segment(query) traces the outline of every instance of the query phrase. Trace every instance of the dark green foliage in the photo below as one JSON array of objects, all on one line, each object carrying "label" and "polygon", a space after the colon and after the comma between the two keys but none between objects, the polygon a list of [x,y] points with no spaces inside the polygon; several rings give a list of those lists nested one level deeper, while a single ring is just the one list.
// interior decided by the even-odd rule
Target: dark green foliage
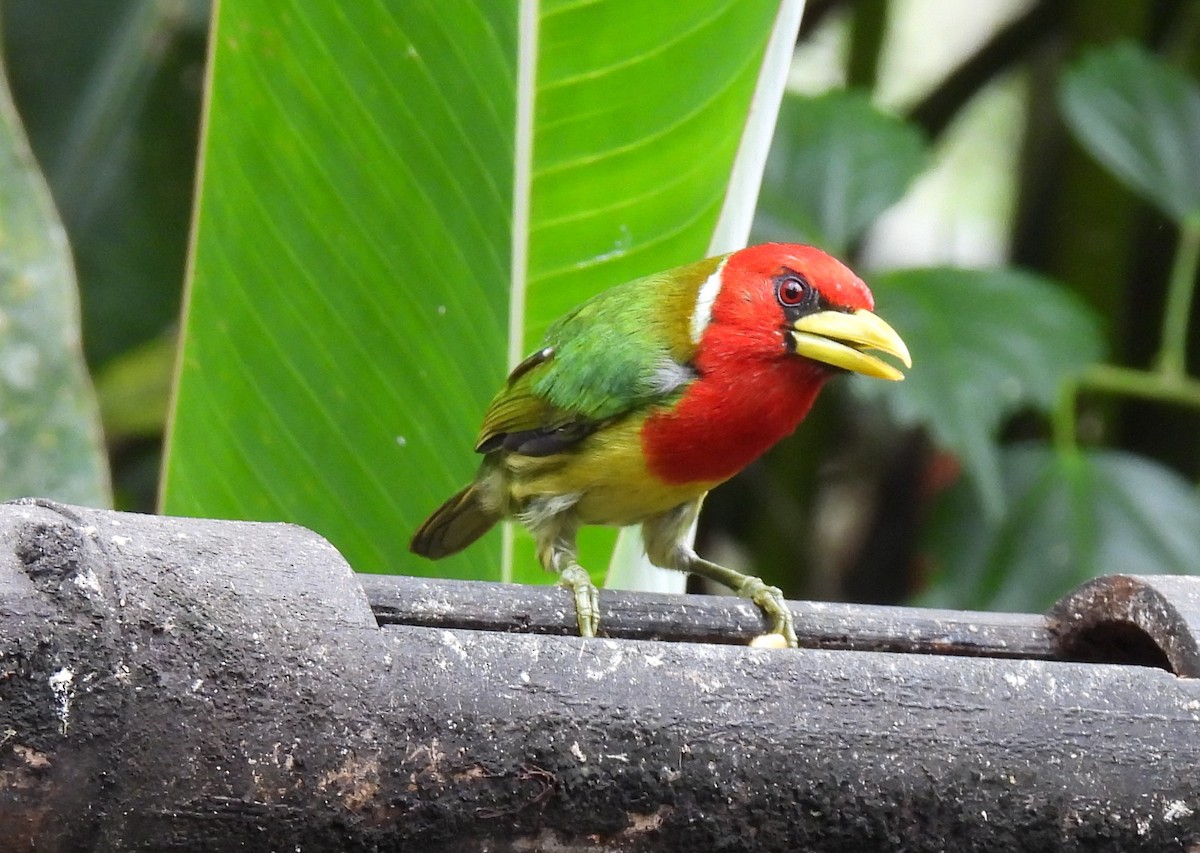
[{"label": "dark green foliage", "polygon": [[1113,47],[1091,49],[1064,77],[1060,97],[1063,114],[1077,138],[1096,159],[1133,190],[1146,197],[1176,221],[1200,217],[1200,157],[1196,149],[1200,138],[1200,86],[1182,73],[1162,63],[1137,45],[1125,42]]},{"label": "dark green foliage", "polygon": [[45,175],[69,232],[80,274],[86,354],[95,368],[157,335],[177,319],[183,282],[201,96],[208,0],[145,3],[134,0],[5,0],[2,6],[5,57],[12,74],[14,92]]},{"label": "dark green foliage", "polygon": [[763,182],[755,226],[756,240],[786,239],[815,244],[834,254],[843,254],[884,210],[899,199],[925,163],[925,146],[917,129],[874,108],[865,94],[836,91],[815,97],[785,96]]},{"label": "dark green foliage", "polygon": [[872,383],[855,381],[854,387],[863,397],[883,399],[897,424],[925,427],[939,446],[958,455],[988,514],[994,518],[1005,510],[997,437],[1007,418],[1027,409],[1049,412],[1058,400],[1064,381],[1073,380],[1102,356],[1102,346],[1095,318],[1085,306],[1060,284],[1014,269],[982,270],[940,268],[893,271],[870,278],[881,314],[903,332],[914,358],[914,368],[903,383]]},{"label": "dark green foliage", "polygon": [[1080,582],[1100,574],[1196,574],[1200,543],[1200,499],[1194,487],[1177,474],[1140,456],[1107,449],[1060,454],[1043,445],[1021,445],[1002,449],[1000,460],[1007,511],[998,523],[988,516],[970,485],[961,482],[943,497],[931,526],[930,547],[937,579],[921,600],[929,605],[1024,611],[1034,603],[1054,601]]}]

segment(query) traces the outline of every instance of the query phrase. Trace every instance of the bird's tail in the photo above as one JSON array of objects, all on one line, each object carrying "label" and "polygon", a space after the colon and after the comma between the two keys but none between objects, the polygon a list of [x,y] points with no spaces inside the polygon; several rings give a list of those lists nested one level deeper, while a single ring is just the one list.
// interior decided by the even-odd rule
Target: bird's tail
[{"label": "bird's tail", "polygon": [[414,534],[410,543],[410,551],[434,560],[455,554],[467,547],[491,529],[502,518],[499,513],[484,506],[478,483],[472,483],[447,500],[422,524]]}]

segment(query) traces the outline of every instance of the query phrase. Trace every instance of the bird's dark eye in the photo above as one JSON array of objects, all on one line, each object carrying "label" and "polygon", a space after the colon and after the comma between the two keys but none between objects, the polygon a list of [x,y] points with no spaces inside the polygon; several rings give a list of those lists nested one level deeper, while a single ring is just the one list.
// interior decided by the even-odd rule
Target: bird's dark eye
[{"label": "bird's dark eye", "polygon": [[814,291],[811,285],[801,274],[789,274],[780,277],[776,284],[777,298],[783,307],[795,307],[803,305],[812,299]]}]

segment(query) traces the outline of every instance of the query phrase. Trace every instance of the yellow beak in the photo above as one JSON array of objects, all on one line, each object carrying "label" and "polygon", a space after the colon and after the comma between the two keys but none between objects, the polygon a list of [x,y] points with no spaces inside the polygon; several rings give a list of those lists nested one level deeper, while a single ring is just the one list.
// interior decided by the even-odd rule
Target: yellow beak
[{"label": "yellow beak", "polygon": [[896,381],[904,379],[904,374],[898,369],[863,350],[875,350],[894,357],[910,369],[913,364],[905,343],[891,326],[870,311],[858,310],[852,313],[833,311],[822,311],[804,316],[795,322],[791,331],[795,352],[799,355],[851,371],[878,378]]}]

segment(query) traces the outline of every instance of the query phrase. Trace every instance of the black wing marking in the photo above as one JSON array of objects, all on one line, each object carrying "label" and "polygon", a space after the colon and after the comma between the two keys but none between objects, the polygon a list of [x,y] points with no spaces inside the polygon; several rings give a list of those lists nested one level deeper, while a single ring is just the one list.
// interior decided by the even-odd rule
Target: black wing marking
[{"label": "black wing marking", "polygon": [[577,420],[558,425],[493,435],[477,448],[478,452],[488,453],[501,449],[518,454],[535,457],[549,456],[570,450],[599,429],[605,423],[602,421]]}]

